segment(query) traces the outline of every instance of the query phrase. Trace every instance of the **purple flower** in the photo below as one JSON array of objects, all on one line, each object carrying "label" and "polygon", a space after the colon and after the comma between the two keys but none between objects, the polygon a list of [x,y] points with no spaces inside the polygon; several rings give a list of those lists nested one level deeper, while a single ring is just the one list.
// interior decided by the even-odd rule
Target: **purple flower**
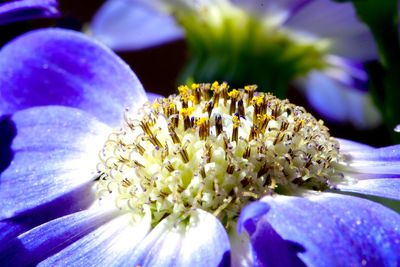
[{"label": "purple flower", "polygon": [[0,25],[2,25],[18,21],[31,19],[42,18],[51,18],[59,16],[58,5],[57,0],[16,0],[12,1],[8,1],[0,4]]},{"label": "purple flower", "polygon": [[91,34],[115,50],[137,50],[185,38],[190,50],[190,59],[182,75],[184,79],[211,81],[218,79],[241,85],[245,82],[257,83],[283,96],[290,82],[303,90],[309,102],[325,119],[335,122],[351,123],[359,129],[376,127],[380,122],[380,116],[370,97],[366,92],[368,79],[362,63],[367,60],[376,59],[377,53],[373,40],[366,26],[359,22],[353,9],[351,3],[336,3],[330,0],[278,0],[274,1],[248,0],[189,1],[185,0],[172,1],[108,0],[95,16],[91,26]]},{"label": "purple flower", "polygon": [[268,94],[258,94],[254,85],[240,90],[229,90],[227,83],[199,84],[179,87],[179,95],[147,102],[146,94],[136,76],[113,52],[79,33],[55,28],[30,32],[9,43],[0,52],[0,130],[1,163],[6,167],[0,175],[0,261],[3,265],[24,266],[37,264],[43,266],[277,266],[396,266],[400,261],[400,217],[398,213],[370,199],[398,204],[400,193],[400,146],[376,148],[330,137],[327,128],[302,108]]}]

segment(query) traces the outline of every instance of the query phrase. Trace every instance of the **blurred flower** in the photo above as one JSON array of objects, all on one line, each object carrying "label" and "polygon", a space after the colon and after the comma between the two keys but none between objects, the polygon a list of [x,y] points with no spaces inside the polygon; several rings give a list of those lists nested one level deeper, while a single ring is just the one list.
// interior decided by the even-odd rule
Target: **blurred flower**
[{"label": "blurred flower", "polygon": [[0,53],[0,114],[5,114],[0,122],[2,135],[8,131],[11,156],[6,169],[1,173],[0,201],[0,260],[3,265],[25,266],[37,264],[44,266],[211,266],[359,266],[395,266],[400,260],[400,216],[395,211],[362,197],[398,201],[400,194],[400,145],[376,149],[365,145],[330,137],[327,128],[302,108],[268,94],[258,94],[254,85],[240,90],[229,90],[227,83],[199,84],[178,87],[180,94],[149,103],[139,81],[131,70],[108,49],[78,33],[64,30],[48,29],[28,33],[6,45]]},{"label": "blurred flower", "polygon": [[224,80],[236,86],[241,86],[245,83],[254,83],[273,92],[278,96],[285,97],[288,86],[291,82],[302,88],[309,102],[326,119],[336,122],[350,122],[358,128],[376,127],[380,122],[380,116],[367,92],[367,75],[361,63],[367,60],[376,58],[376,50],[368,29],[358,21],[350,3],[336,3],[330,0],[296,0],[262,1],[258,0],[244,1],[237,0],[199,1],[175,0],[168,1],[108,0],[98,12],[91,25],[91,34],[115,50],[123,50],[140,49],[179,39],[185,37],[191,53],[188,63],[182,75],[182,81],[189,79],[205,81]]},{"label": "blurred flower", "polygon": [[13,1],[9,1],[0,3],[0,25],[2,25],[18,21],[31,19],[42,18],[51,18],[59,16],[58,5],[57,0],[17,0]]}]

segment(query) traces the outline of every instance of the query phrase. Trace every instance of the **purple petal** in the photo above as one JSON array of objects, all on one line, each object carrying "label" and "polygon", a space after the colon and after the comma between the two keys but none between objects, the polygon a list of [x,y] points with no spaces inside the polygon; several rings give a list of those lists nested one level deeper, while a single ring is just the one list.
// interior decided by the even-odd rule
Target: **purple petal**
[{"label": "purple petal", "polygon": [[346,155],[348,163],[351,168],[344,168],[347,175],[360,180],[366,179],[385,178],[400,178],[400,149],[398,145],[380,148],[376,148],[363,144],[344,139],[336,138],[340,144],[340,152],[345,155]]},{"label": "purple petal", "polygon": [[77,32],[58,29],[42,29],[25,34],[6,45],[0,52],[0,114],[9,113],[29,107],[43,105],[62,105],[76,107],[89,112],[104,122],[115,125],[121,121],[125,107],[136,108],[147,100],[145,93],[138,79],[125,63],[106,47]]},{"label": "purple petal", "polygon": [[361,179],[376,178],[381,177],[385,178],[400,177],[400,145],[394,145],[390,146],[381,148],[361,149],[347,152],[346,154],[348,158],[350,167],[351,167],[355,174],[359,174],[356,176]]},{"label": "purple petal", "polygon": [[165,98],[163,96],[155,93],[147,92],[146,93],[147,97],[150,102],[152,102],[157,99],[161,98]]},{"label": "purple petal", "polygon": [[32,266],[57,253],[66,247],[87,235],[91,234],[95,229],[101,226],[117,216],[116,212],[92,210],[87,210],[69,215],[49,222],[33,229],[21,235],[7,243],[0,251],[0,262],[5,266]]},{"label": "purple petal", "polygon": [[124,266],[133,266],[129,264],[129,258],[134,251],[136,246],[146,235],[150,229],[150,218],[138,224],[133,225],[132,218],[132,214],[128,213],[120,216],[96,229],[88,235],[86,235],[62,250],[58,253],[46,259],[39,264],[42,266]]},{"label": "purple petal", "polygon": [[352,159],[359,161],[383,161],[396,162],[400,162],[400,145],[391,145],[393,146],[389,146],[380,148],[372,148],[368,149],[368,148],[352,152],[350,155],[351,155]]},{"label": "purple petal", "polygon": [[339,56],[354,60],[368,61],[369,60],[376,60],[378,57],[378,52],[373,38],[369,32],[362,32],[362,33],[345,36],[340,36],[332,39],[331,47],[330,48],[330,52]]},{"label": "purple petal", "polygon": [[6,241],[17,236],[22,233],[27,231],[39,225],[63,216],[86,209],[93,203],[93,199],[95,199],[95,195],[93,191],[93,184],[90,182],[49,202],[42,205],[39,205],[29,210],[27,210],[14,217],[0,221],[0,244],[4,245]]},{"label": "purple petal", "polygon": [[330,0],[320,0],[316,1],[311,1],[296,10],[286,22],[285,26],[297,31],[303,32],[323,38],[330,38],[333,42],[333,46],[331,52],[345,57],[349,56],[353,59],[360,59],[364,60],[377,58],[377,51],[372,36],[369,32],[368,28],[362,23],[358,19],[354,9],[351,3],[336,3]]},{"label": "purple petal", "polygon": [[[271,226],[267,223],[264,215],[267,214],[270,209],[270,205],[261,201],[257,201],[245,207],[241,212],[238,223],[238,229],[239,233],[244,229],[249,233],[253,254],[254,266],[304,266],[304,264],[295,253],[303,251],[301,247],[292,242],[282,239]],[[261,238],[267,235],[269,239]],[[259,225],[263,225],[262,229]]]},{"label": "purple petal", "polygon": [[374,148],[368,145],[360,143],[345,139],[338,138],[334,138],[337,139],[339,141],[340,147],[340,151],[345,153],[349,153],[363,151],[369,151],[370,149],[374,149]]},{"label": "purple petal", "polygon": [[253,234],[256,230],[256,225],[261,216],[267,213],[270,208],[271,207],[267,204],[263,202],[258,201],[253,204],[246,207],[239,219],[238,224],[238,232],[240,235],[243,231],[245,227],[249,234]]},{"label": "purple petal", "polygon": [[163,4],[159,1],[154,2],[135,0],[130,1],[122,0],[112,0],[106,2],[101,8],[95,16],[91,25],[91,32],[95,38],[100,40],[113,49],[118,51],[137,50],[150,47],[177,40],[183,38],[183,30],[178,26],[173,18],[164,12],[156,8]]},{"label": "purple petal", "polygon": [[367,92],[368,86],[368,75],[364,67],[360,62],[343,58],[338,56],[328,55],[326,57],[327,63],[331,66],[324,71],[330,76],[330,77],[341,83],[345,86],[359,90],[363,92]]},{"label": "purple petal", "polygon": [[254,262],[252,253],[251,244],[249,238],[249,236],[245,231],[240,234],[236,231],[236,227],[232,226],[230,229],[228,234],[230,239],[231,249],[231,266],[240,266],[247,267],[254,266],[253,262]]},{"label": "purple petal", "polygon": [[400,200],[400,179],[387,179],[381,178],[383,179],[374,179],[362,180],[352,185],[338,185],[337,188],[342,191],[357,193],[393,199]]},{"label": "purple petal", "polygon": [[131,261],[133,265],[148,266],[204,266],[205,262],[209,266],[229,266],[230,257],[229,253],[230,249],[229,239],[225,229],[214,215],[201,210],[192,211],[189,224],[181,223],[175,218],[171,216],[160,222],[139,245],[136,250]]},{"label": "purple petal", "polygon": [[263,0],[232,0],[230,1],[239,6],[249,12],[268,19],[270,21],[273,16],[276,23],[280,24],[285,22],[286,20],[290,18],[292,14],[297,12],[297,10],[301,8],[313,0],[281,0],[277,1]]},{"label": "purple petal", "polygon": [[316,109],[317,111],[324,119],[335,122],[349,122],[358,128],[363,129],[376,127],[380,122],[380,116],[369,95],[363,92],[352,90],[335,79],[333,79],[324,73],[315,71],[310,73],[304,84],[305,94],[312,107]]},{"label": "purple petal", "polygon": [[[251,241],[254,246],[255,254],[260,261],[260,265],[271,263],[276,265],[267,266],[281,266],[280,260],[289,257],[298,257],[308,266],[396,266],[400,260],[398,252],[400,248],[400,230],[399,226],[400,215],[395,212],[369,200],[338,194],[323,193],[319,195],[306,198],[279,195],[272,197],[266,197],[261,200],[271,207],[258,221],[256,230],[251,236]],[[282,251],[274,249],[276,243],[283,247],[285,241],[287,248]],[[240,216],[248,217],[245,208]],[[242,224],[247,222],[239,219]]]},{"label": "purple petal", "polygon": [[24,20],[40,18],[49,18],[58,17],[60,14],[58,10],[58,4],[56,0],[17,0],[15,1],[8,1],[10,2],[0,4],[0,25]]},{"label": "purple petal", "polygon": [[[58,199],[84,185],[93,181],[96,173],[96,165],[99,160],[97,155],[106,139],[110,129],[89,114],[72,108],[55,106],[33,108],[18,112],[11,117],[11,122],[16,126],[17,134],[12,143],[13,158],[9,166],[0,176],[1,185],[0,190],[0,201],[2,205],[0,212],[0,219],[12,217]],[[79,196],[83,198],[87,195]]]}]

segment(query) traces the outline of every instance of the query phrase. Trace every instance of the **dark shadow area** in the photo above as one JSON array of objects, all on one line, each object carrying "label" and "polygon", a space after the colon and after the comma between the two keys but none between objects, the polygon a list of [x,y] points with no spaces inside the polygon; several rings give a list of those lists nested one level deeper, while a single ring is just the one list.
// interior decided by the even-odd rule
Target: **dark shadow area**
[{"label": "dark shadow area", "polygon": [[293,241],[283,239],[263,215],[261,215],[262,217],[257,216],[244,222],[244,226],[250,237],[250,242],[251,242],[254,261],[258,262],[257,266],[261,266],[278,267],[282,266],[303,267],[307,267],[298,255],[305,252],[306,250],[302,245]]},{"label": "dark shadow area", "polygon": [[[271,229],[267,229],[263,229],[263,238],[259,237],[251,240],[253,246],[254,252],[254,260],[259,262],[261,266],[280,267],[281,266],[306,267],[305,263],[297,255],[306,251],[303,246],[295,242],[282,239],[271,226]],[[267,230],[268,234],[265,233],[265,230]]]},{"label": "dark shadow area", "polygon": [[231,266],[231,255],[230,251],[226,251],[223,255],[222,259],[219,265],[217,266],[220,267],[227,267]]},{"label": "dark shadow area", "polygon": [[[13,140],[17,134],[17,131],[15,123],[11,120],[11,115],[0,116],[0,174],[8,167],[13,159],[14,155],[14,153],[11,148],[11,145]],[[0,183],[1,185],[1,181],[0,179]]]},{"label": "dark shadow area", "polygon": [[184,41],[180,40],[138,51],[124,52],[119,52],[118,54],[133,70],[138,77],[146,91],[148,91],[166,96],[177,93],[177,79],[182,70],[188,56],[187,46]]}]

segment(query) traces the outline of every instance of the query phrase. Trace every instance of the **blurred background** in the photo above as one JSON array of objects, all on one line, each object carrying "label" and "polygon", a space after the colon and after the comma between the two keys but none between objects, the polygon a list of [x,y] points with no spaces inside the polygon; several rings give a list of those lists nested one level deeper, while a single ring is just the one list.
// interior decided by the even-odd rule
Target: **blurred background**
[{"label": "blurred background", "polygon": [[[163,44],[137,50],[120,52],[116,52],[134,71],[146,90],[152,92],[165,96],[176,93],[178,82],[184,69],[186,64],[191,57],[190,46],[187,41],[181,39],[179,40],[167,42]],[[40,19],[17,22],[2,26],[0,26],[0,44],[3,45],[13,38],[30,30],[45,27],[58,27],[76,30],[77,31],[88,32],[89,26],[96,13],[104,3],[104,1],[96,0],[87,1],[71,0],[59,0],[59,6],[62,16],[55,19]],[[336,122],[326,119],[311,105],[306,97],[296,88],[296,84],[290,84],[286,96],[292,103],[303,106],[316,117],[324,119],[325,123],[330,129],[332,136],[344,138],[376,146],[383,146],[395,143],[400,139],[400,134],[398,132],[399,139],[393,131],[393,123],[389,126],[383,122],[370,127],[355,127],[352,123],[346,122]],[[364,65],[374,76],[373,82],[375,86],[385,87],[384,70],[377,59],[363,62]],[[400,117],[396,113],[395,118]],[[378,95],[377,98],[382,97]]]}]

